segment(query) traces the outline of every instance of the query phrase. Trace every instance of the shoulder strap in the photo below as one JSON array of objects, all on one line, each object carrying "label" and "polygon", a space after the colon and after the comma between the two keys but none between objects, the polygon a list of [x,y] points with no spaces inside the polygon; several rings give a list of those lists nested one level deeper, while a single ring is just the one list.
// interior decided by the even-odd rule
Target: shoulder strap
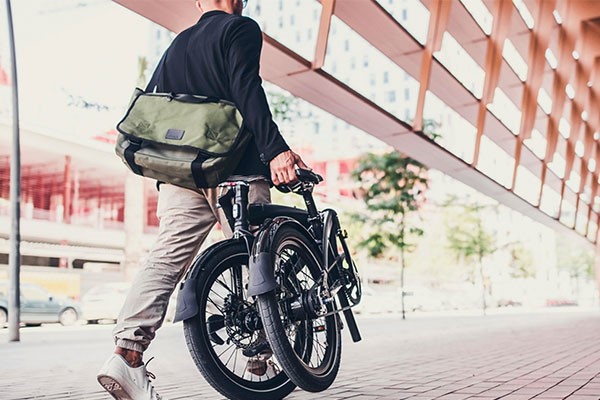
[{"label": "shoulder strap", "polygon": [[147,86],[145,90],[146,93],[154,92],[158,83],[158,80],[161,75],[164,68],[165,61],[168,50],[163,53],[163,54],[150,80],[147,85]]},{"label": "shoulder strap", "polygon": [[[158,84],[158,80],[161,78],[164,68],[166,61],[166,57],[169,50],[168,48],[163,54],[145,90],[145,93],[154,92]],[[184,66],[187,59],[188,45],[191,35],[191,30],[190,28],[182,38],[183,42],[183,46],[185,50],[184,59]]]}]

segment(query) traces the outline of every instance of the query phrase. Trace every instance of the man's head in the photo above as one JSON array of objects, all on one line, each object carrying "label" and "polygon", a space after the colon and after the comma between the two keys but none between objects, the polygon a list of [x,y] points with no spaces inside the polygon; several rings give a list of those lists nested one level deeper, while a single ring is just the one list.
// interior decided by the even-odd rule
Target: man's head
[{"label": "man's head", "polygon": [[230,14],[242,15],[242,11],[246,4],[247,0],[196,0],[196,5],[199,10],[203,13],[205,12],[218,10],[226,12]]}]

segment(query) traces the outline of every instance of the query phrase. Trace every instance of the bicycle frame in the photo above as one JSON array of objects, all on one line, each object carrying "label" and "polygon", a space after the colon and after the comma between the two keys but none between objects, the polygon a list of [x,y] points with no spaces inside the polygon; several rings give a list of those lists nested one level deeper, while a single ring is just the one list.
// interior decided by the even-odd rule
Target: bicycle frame
[{"label": "bicycle frame", "polygon": [[[316,243],[321,253],[323,267],[327,274],[331,274],[332,281],[339,281],[341,277],[340,271],[335,267],[338,261],[333,259],[335,254],[328,248],[332,235],[340,235],[340,225],[335,210],[327,209],[320,213],[316,207],[312,193],[315,184],[308,182],[300,182],[292,189],[296,193],[302,195],[306,206],[306,210],[280,205],[268,204],[248,205],[249,183],[242,181],[233,181],[220,184],[227,192],[219,197],[219,203],[233,232],[233,238],[216,244],[198,257],[213,253],[214,249],[242,241],[246,244],[250,258],[249,269],[248,296],[254,296],[266,293],[276,288],[277,283],[270,255],[270,242],[275,231],[283,224],[293,224],[304,231],[310,239]],[[195,277],[197,273],[190,269],[180,287],[175,322],[191,318],[197,314]],[[361,337],[349,303],[342,286],[337,294],[339,305],[332,313],[343,313],[354,342],[360,341]],[[250,225],[259,225],[256,231],[250,231]],[[346,243],[342,240],[343,252],[348,252]],[[193,265],[202,265],[201,259]]]}]

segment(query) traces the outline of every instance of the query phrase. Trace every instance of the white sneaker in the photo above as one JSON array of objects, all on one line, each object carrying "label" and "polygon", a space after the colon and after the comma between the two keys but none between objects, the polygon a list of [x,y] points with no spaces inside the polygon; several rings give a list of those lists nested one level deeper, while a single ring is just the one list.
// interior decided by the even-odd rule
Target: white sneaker
[{"label": "white sneaker", "polygon": [[114,353],[104,364],[98,374],[97,379],[101,386],[114,398],[118,400],[167,400],[158,395],[150,382],[149,377],[155,379],[154,375],[146,370],[146,365],[134,368],[130,366],[122,356]]}]

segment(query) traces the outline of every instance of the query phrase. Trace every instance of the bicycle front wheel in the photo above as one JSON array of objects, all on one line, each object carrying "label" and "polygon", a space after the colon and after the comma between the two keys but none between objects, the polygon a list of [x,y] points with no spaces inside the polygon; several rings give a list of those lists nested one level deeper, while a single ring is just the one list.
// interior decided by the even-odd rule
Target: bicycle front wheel
[{"label": "bicycle front wheel", "polygon": [[[302,389],[312,392],[319,392],[328,388],[336,378],[340,366],[341,350],[340,322],[336,314],[320,317],[306,310],[300,312],[299,307],[312,308],[308,303],[314,303],[316,290],[322,271],[318,256],[319,252],[314,243],[300,229],[293,226],[283,225],[274,236],[271,248],[271,256],[279,286],[275,290],[258,296],[257,302],[264,329],[274,354],[291,380]],[[329,304],[328,311],[333,308]]]}]

